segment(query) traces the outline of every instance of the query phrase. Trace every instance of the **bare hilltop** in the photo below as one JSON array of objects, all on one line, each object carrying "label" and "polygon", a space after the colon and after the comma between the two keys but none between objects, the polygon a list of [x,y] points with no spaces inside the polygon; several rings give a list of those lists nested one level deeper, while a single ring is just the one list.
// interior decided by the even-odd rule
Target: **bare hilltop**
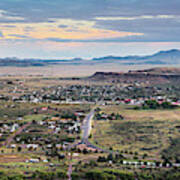
[{"label": "bare hilltop", "polygon": [[148,81],[150,83],[167,83],[169,82],[180,81],[180,68],[163,67],[159,67],[157,68],[153,68],[141,70],[130,70],[127,72],[97,72],[90,77],[88,78],[94,81],[102,81],[121,82],[146,82]]}]

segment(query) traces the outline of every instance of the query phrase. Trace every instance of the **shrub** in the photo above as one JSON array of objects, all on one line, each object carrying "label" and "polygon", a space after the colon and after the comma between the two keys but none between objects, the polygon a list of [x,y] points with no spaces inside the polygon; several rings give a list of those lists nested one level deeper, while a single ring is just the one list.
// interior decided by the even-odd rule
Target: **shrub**
[{"label": "shrub", "polygon": [[64,178],[62,179],[67,178],[67,176],[66,172],[62,171],[58,171],[57,174],[58,179],[59,178]]}]

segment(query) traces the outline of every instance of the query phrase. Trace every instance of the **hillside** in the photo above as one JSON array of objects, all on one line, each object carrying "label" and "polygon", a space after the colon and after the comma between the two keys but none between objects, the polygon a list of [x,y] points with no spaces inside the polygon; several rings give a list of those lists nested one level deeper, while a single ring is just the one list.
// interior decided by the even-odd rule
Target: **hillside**
[{"label": "hillside", "polygon": [[143,73],[148,74],[146,73],[150,74],[154,74],[165,75],[180,75],[180,68],[166,67],[162,67],[160,68],[154,68],[142,70],[133,71],[129,71],[129,73],[141,73],[141,74]]},{"label": "hillside", "polygon": [[126,73],[112,72],[97,72],[89,78],[90,80],[97,81],[101,81],[120,82],[137,82],[162,83],[175,82],[180,81],[180,68],[151,68],[153,69],[140,70],[134,71],[130,71]]},{"label": "hillside", "polygon": [[165,64],[180,64],[180,50],[174,49],[167,51],[161,51],[153,55],[147,56],[134,56],[118,57],[110,56],[98,58],[94,58],[93,60],[94,62],[105,63],[109,63],[111,62],[124,64],[131,65],[149,64],[156,64],[160,65]]}]

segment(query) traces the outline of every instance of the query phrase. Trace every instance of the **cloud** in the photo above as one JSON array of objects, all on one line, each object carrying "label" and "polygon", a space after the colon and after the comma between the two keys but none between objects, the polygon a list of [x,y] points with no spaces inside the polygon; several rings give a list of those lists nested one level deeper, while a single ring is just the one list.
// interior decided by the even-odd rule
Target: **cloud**
[{"label": "cloud", "polygon": [[[113,30],[109,30],[105,28],[98,27],[94,27],[96,26],[96,22],[94,21],[84,21],[80,20],[64,19],[52,19],[56,22],[54,23],[8,23],[9,26],[14,26],[14,28],[6,28],[4,27],[8,24],[6,23],[1,23],[1,26],[5,37],[11,39],[16,37],[17,39],[18,37],[24,38],[25,36],[28,38],[38,39],[57,38],[65,40],[63,39],[81,40],[85,41],[85,40],[89,41],[92,39],[100,39],[115,38],[133,36],[141,36],[145,35],[143,33],[135,32],[124,31],[118,30],[119,31]],[[12,34],[14,34],[19,35],[17,36],[12,36]]]},{"label": "cloud", "polygon": [[129,42],[144,42],[166,42],[164,41],[171,42],[169,41],[175,42],[179,42],[180,40],[180,16],[173,17],[171,16],[165,17],[167,16],[155,16],[151,17],[147,17],[135,18],[128,20],[113,20],[115,21],[109,20],[98,20],[98,22],[96,22],[96,27],[99,28],[99,27],[110,30],[117,31],[127,31],[143,33],[144,35],[145,36],[137,37],[130,37],[126,40]]},{"label": "cloud", "polygon": [[16,26],[14,25],[0,25],[0,27],[7,28],[16,28]]},{"label": "cloud", "polygon": [[26,0],[0,0],[0,7],[4,10],[25,18],[29,22],[47,22],[48,18],[61,18],[81,20],[90,20],[96,17],[113,16],[123,16],[127,17],[132,16],[140,16],[146,14],[150,15],[167,14],[179,15],[180,1],[176,0],[153,0],[149,1],[145,0],[103,0],[86,0],[86,2],[83,0],[60,0],[62,1],[56,0]]},{"label": "cloud", "polygon": [[34,28],[30,26],[25,26],[24,29],[25,32],[30,32],[34,31]]},{"label": "cloud", "polygon": [[96,17],[95,20],[110,21],[115,21],[126,20],[130,21],[137,20],[156,19],[180,19],[180,16],[170,15],[154,15],[156,16],[150,15],[143,15],[141,16],[136,16],[122,17],[124,16],[118,17]]},{"label": "cloud", "polygon": [[[153,41],[157,39],[157,41],[176,40],[175,35],[179,37],[180,31],[179,27],[180,15],[179,9],[180,9],[180,0],[153,0],[149,1],[141,0],[123,0],[119,1],[115,0],[86,0],[86,4],[83,0],[52,0],[5,0],[1,0],[0,3],[1,10],[0,11],[0,23],[6,23],[6,25],[12,25],[16,23],[20,23],[27,26],[33,24],[33,29],[29,28],[20,31],[22,25],[18,24],[18,28],[14,29],[16,34],[27,35],[24,33],[30,33],[35,38],[45,38],[49,37],[67,39],[77,36],[78,39],[81,34],[82,38],[90,38],[85,34],[96,34],[88,29],[99,29],[103,35],[107,38],[105,34],[102,33],[103,30],[107,31],[111,30],[117,32],[128,32],[145,34],[142,38],[136,38],[132,36],[127,40],[138,41]],[[6,30],[2,29],[6,37]],[[51,32],[48,36],[47,32],[51,30]],[[90,37],[94,39],[94,35]]]},{"label": "cloud", "polygon": [[[100,47],[102,43],[109,46],[111,41],[115,44],[121,42],[125,43],[128,42],[135,42],[137,44],[141,42],[180,42],[180,1],[178,0],[131,0],[52,0],[0,0],[0,31],[1,41],[4,39],[9,40],[9,45],[16,41],[23,43],[31,42],[32,44],[38,41],[44,42],[48,42],[48,45],[52,43],[56,44],[58,46],[64,42],[66,45],[74,43],[92,44],[93,43],[99,44]],[[105,51],[103,48],[101,51]]]},{"label": "cloud", "polygon": [[[112,43],[127,42],[132,40],[128,40],[128,39],[127,35],[126,37],[109,38],[105,38],[93,39],[70,39],[54,38],[47,38],[43,40],[45,40],[55,42],[71,43],[73,42],[80,43],[110,43],[114,42]],[[134,34],[136,35],[131,35],[132,37],[139,36],[143,36],[143,34]]]},{"label": "cloud", "polygon": [[22,21],[25,19],[22,17],[18,16],[14,15],[16,14],[10,13],[4,10],[0,10],[0,21],[16,21],[14,22],[18,21]]},{"label": "cloud", "polygon": [[8,36],[19,38],[24,38],[22,39],[27,38],[28,38],[28,36],[16,34],[8,34]]},{"label": "cloud", "polygon": [[60,25],[57,27],[62,28],[67,28],[69,26],[67,25]]},{"label": "cloud", "polygon": [[0,31],[0,38],[4,37],[3,33]]}]

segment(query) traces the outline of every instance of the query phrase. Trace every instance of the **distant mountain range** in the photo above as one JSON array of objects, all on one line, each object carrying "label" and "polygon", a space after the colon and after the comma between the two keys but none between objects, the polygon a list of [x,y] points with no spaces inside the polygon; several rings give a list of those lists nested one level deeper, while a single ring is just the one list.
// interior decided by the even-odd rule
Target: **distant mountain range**
[{"label": "distant mountain range", "polygon": [[153,64],[157,65],[164,64],[180,64],[180,50],[174,49],[167,51],[161,51],[155,54],[148,56],[134,56],[118,57],[110,56],[99,58],[95,58],[92,60],[97,62],[100,61],[101,63],[104,62],[119,62],[123,64],[133,65],[134,64]]},{"label": "distant mountain range", "polygon": [[35,66],[41,66],[56,65],[60,65],[64,64],[69,65],[90,65],[103,64],[110,63],[114,64],[131,65],[179,65],[180,63],[180,50],[174,49],[166,51],[161,51],[155,54],[148,56],[127,56],[123,57],[111,56],[102,57],[98,58],[94,58],[90,60],[80,59],[82,58],[76,58],[68,60],[62,59],[53,60],[49,59],[50,60],[36,59],[28,59],[8,58],[1,58],[0,61],[0,66],[18,66],[22,67]]}]

